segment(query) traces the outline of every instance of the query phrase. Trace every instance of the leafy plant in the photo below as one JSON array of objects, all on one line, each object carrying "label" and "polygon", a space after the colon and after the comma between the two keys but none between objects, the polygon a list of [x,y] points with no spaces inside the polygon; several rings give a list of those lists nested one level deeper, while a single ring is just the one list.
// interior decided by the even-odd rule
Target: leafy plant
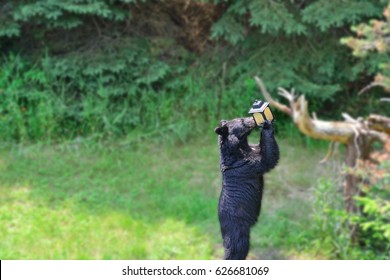
[{"label": "leafy plant", "polygon": [[381,165],[377,166],[370,165],[369,172],[363,169],[361,173],[370,175],[369,180],[374,181],[373,185],[363,187],[364,196],[356,198],[358,205],[361,205],[362,214],[353,218],[358,225],[361,231],[360,242],[363,246],[376,250],[386,252],[390,250],[390,195],[390,173],[388,172],[390,164],[390,161],[384,161]]},{"label": "leafy plant", "polygon": [[[377,64],[380,71],[375,77],[374,81],[367,89],[373,86],[381,86],[388,91],[390,90],[390,58],[389,54],[390,48],[390,43],[388,39],[390,32],[389,26],[390,22],[390,3],[383,11],[384,20],[376,19],[369,20],[369,23],[363,23],[353,26],[351,30],[356,33],[357,37],[347,37],[342,39],[341,42],[349,47],[353,50],[353,54],[358,57],[364,57],[368,56],[370,60],[378,56]],[[370,54],[373,52],[377,52],[377,56]]]},{"label": "leafy plant", "polygon": [[[335,184],[329,181],[321,181],[316,189],[316,194],[315,213],[313,217],[315,222],[315,229],[313,245],[316,250],[320,251],[326,250],[325,254],[337,258],[348,259],[353,258],[362,259],[387,259],[390,257],[388,253],[390,248],[389,246],[390,224],[389,181],[388,166],[389,162],[385,163],[376,168],[386,171],[381,173],[382,178],[372,186],[367,185],[363,188],[365,192],[365,196],[355,198],[362,211],[360,214],[352,215],[348,214],[343,208],[343,204],[335,188]],[[350,239],[351,231],[357,231],[355,240]],[[364,170],[359,171],[364,174]]]},{"label": "leafy plant", "polygon": [[339,38],[345,34],[344,28],[350,25],[368,18],[380,16],[381,11],[385,3],[381,1],[358,1],[350,0],[339,3],[339,1],[256,1],[252,0],[242,1],[216,1],[225,7],[225,11],[218,21],[214,24],[211,30],[212,38],[221,38],[236,46],[245,55],[239,56],[235,79],[240,81],[239,76],[244,74],[250,76],[257,74],[262,78],[272,91],[280,87],[292,87],[309,97],[311,104],[315,105],[315,110],[322,110],[325,104],[334,108],[338,106],[334,104],[336,96],[339,101],[348,98],[349,94],[356,90],[351,82],[359,79],[364,67],[365,76],[372,75],[376,65],[374,61],[357,61],[352,59],[347,49],[339,47]]},{"label": "leafy plant", "polygon": [[[377,71],[378,60],[355,60],[345,48],[340,47],[339,41],[348,25],[372,17],[379,17],[385,2],[378,0],[345,1],[334,11],[334,1],[234,1],[171,1],[101,0],[23,1],[3,1],[0,5],[0,48],[2,53],[0,87],[4,94],[0,99],[2,128],[0,138],[8,140],[33,140],[84,137],[113,137],[127,135],[133,132],[148,134],[153,131],[161,136],[175,135],[182,139],[189,133],[204,131],[221,119],[247,115],[247,108],[258,96],[258,90],[251,79],[256,74],[261,76],[272,91],[279,87],[295,87],[298,92],[306,94],[315,111],[333,116],[336,111],[360,111],[366,115],[374,105],[379,113],[383,108],[377,105],[375,98],[366,100],[351,98],[366,80]],[[282,122],[284,117],[277,114],[277,119]]]}]

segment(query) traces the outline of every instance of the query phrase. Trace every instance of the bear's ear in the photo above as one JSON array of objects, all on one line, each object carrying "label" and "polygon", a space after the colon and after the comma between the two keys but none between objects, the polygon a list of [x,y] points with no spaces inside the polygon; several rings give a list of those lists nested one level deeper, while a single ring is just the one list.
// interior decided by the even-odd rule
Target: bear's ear
[{"label": "bear's ear", "polygon": [[228,127],[226,126],[221,126],[214,129],[215,133],[224,136],[222,135],[227,135],[228,133]]}]

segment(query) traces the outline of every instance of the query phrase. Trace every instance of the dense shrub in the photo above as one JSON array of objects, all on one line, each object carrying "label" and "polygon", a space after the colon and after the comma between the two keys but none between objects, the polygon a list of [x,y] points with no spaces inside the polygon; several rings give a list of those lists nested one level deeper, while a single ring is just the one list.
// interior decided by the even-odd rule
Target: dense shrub
[{"label": "dense shrub", "polygon": [[323,116],[334,116],[341,111],[363,115],[374,109],[378,112],[385,110],[377,98],[368,95],[361,99],[356,98],[356,92],[366,85],[377,70],[379,58],[374,55],[360,60],[354,58],[346,47],[340,46],[339,39],[349,33],[349,25],[370,18],[380,17],[385,1],[351,0],[335,5],[334,1],[217,1],[169,1],[103,0],[3,1],[0,5],[0,48],[2,53],[0,71],[0,139],[19,140],[53,139],[83,135],[115,136],[128,134],[133,131],[157,131],[164,134],[168,131],[184,136],[220,119],[246,115],[249,104],[260,95],[251,77],[255,74],[262,77],[271,92],[280,86],[293,87],[310,98],[311,107]]},{"label": "dense shrub", "polygon": [[[361,207],[361,212],[358,214],[351,215],[344,210],[343,202],[339,193],[334,184],[330,180],[321,181],[316,189],[316,194],[315,213],[313,217],[314,222],[314,226],[312,230],[312,244],[315,250],[322,250],[324,254],[337,259],[389,259],[390,245],[390,223],[389,182],[390,176],[389,171],[389,161],[385,161],[378,166],[371,165],[361,167],[354,171],[361,176],[362,182],[361,188],[364,193],[363,196],[355,197],[357,202]],[[351,234],[355,235],[351,240]],[[373,184],[366,184],[371,181]]]}]

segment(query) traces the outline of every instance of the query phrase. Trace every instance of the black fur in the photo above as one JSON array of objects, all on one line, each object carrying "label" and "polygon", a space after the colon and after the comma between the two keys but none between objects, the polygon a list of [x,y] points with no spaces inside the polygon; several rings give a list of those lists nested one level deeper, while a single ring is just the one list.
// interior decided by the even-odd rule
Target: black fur
[{"label": "black fur", "polygon": [[255,123],[253,118],[242,118],[229,121],[221,121],[219,126],[214,130],[219,136],[220,158],[220,163],[222,174],[222,189],[219,202],[219,207],[218,212],[225,253],[224,259],[245,259],[248,253],[249,249],[250,228],[256,223],[260,212],[263,189],[263,174],[269,171],[276,166],[279,159],[279,149],[274,136],[273,123],[266,121],[263,126],[259,145],[249,145],[247,139],[248,136],[255,127]]}]

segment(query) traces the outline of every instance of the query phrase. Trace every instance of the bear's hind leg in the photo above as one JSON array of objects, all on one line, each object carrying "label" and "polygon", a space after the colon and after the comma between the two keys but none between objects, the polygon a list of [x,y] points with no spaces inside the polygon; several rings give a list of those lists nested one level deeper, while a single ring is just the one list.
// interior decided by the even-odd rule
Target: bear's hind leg
[{"label": "bear's hind leg", "polygon": [[223,236],[223,244],[225,253],[224,258],[226,260],[244,260],[248,253],[249,249],[250,227],[245,226],[241,225],[236,227],[232,228],[225,232]]}]

